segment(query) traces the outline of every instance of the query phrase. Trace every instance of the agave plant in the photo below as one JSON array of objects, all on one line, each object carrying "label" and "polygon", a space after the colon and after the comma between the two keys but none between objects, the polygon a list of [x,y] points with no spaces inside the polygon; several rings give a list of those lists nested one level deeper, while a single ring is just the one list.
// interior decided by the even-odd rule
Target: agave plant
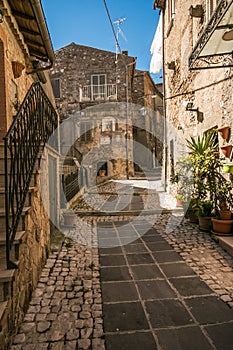
[{"label": "agave plant", "polygon": [[194,189],[194,198],[204,202],[208,200],[212,202],[215,209],[217,205],[217,199],[216,195],[218,186],[222,179],[222,176],[220,172],[221,163],[219,158],[216,153],[218,146],[217,138],[215,133],[205,133],[205,134],[196,138],[191,137],[191,139],[187,141],[187,145],[190,151],[190,157],[192,164],[193,177]]},{"label": "agave plant", "polygon": [[208,132],[210,133],[206,133],[203,135],[199,135],[196,140],[194,137],[191,137],[191,140],[187,140],[187,145],[191,153],[191,154],[200,155],[198,156],[206,154],[208,152],[212,152],[210,153],[217,151],[218,146],[218,142],[216,136],[217,135],[213,132]]}]

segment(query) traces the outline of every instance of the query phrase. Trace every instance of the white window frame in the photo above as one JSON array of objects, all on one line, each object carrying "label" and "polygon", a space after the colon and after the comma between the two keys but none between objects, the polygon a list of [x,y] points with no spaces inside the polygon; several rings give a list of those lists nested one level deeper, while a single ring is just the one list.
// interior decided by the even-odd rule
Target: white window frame
[{"label": "white window frame", "polygon": [[[107,98],[107,75],[105,74],[94,74],[92,75],[91,76],[91,99],[94,100],[98,100],[98,99],[102,100],[106,100]],[[97,76],[98,83],[97,85],[92,83],[95,81],[93,81]],[[101,78],[102,77],[104,77],[104,84],[100,84]]]},{"label": "white window frame", "polygon": [[173,23],[175,16],[175,0],[168,0],[167,11],[168,25],[167,36],[168,36],[170,32],[173,25]]},{"label": "white window frame", "polygon": [[206,12],[207,16],[206,14],[206,19],[208,22],[211,17],[217,6],[220,1],[221,0],[206,0],[206,10],[207,8]]}]

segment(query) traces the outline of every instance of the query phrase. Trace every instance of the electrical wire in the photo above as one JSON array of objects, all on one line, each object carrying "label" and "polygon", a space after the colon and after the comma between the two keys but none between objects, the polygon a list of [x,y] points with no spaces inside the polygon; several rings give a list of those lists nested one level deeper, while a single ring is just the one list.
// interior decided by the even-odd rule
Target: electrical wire
[{"label": "electrical wire", "polygon": [[108,17],[108,19],[109,19],[113,34],[114,34],[115,42],[116,40],[116,46],[119,52],[121,52],[121,51],[118,39],[114,28],[112,20],[110,14],[106,1],[107,0],[103,0],[104,4]]}]

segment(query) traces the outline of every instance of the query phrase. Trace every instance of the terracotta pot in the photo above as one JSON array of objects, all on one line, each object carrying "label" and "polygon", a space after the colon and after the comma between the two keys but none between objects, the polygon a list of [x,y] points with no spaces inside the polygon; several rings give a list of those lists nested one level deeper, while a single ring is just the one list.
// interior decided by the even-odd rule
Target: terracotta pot
[{"label": "terracotta pot", "polygon": [[230,144],[228,145],[222,146],[221,149],[222,152],[225,157],[229,158],[231,154],[232,149],[232,145]]},{"label": "terracotta pot", "polygon": [[232,233],[233,224],[233,220],[221,220],[213,218],[210,220],[212,220],[213,228],[213,232],[217,235],[231,235]]},{"label": "terracotta pot", "polygon": [[198,209],[190,209],[188,212],[189,221],[192,223],[198,223],[199,220],[198,219],[197,213]]},{"label": "terracotta pot", "polygon": [[231,216],[232,214],[230,210],[220,210],[220,219],[225,220],[231,220]]},{"label": "terracotta pot", "polygon": [[76,224],[77,220],[77,216],[73,213],[65,213],[63,214],[64,222],[64,226],[74,226]]},{"label": "terracotta pot", "polygon": [[211,229],[211,217],[198,217],[199,227],[200,230],[202,231],[209,232]]},{"label": "terracotta pot", "polygon": [[176,198],[176,206],[179,207],[183,207],[182,201],[178,198]]},{"label": "terracotta pot", "polygon": [[223,139],[228,141],[229,140],[230,132],[230,127],[228,126],[224,126],[220,128],[219,127],[218,131],[220,135]]}]

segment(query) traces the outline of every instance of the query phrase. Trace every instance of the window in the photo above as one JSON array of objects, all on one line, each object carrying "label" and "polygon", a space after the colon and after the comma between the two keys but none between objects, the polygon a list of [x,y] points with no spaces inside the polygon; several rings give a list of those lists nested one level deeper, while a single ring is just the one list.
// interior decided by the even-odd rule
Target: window
[{"label": "window", "polygon": [[90,122],[81,122],[80,127],[80,138],[81,142],[91,142],[92,140],[92,123]]},{"label": "window", "polygon": [[115,131],[115,119],[113,118],[104,118],[102,121],[102,132],[110,132]]},{"label": "window", "polygon": [[54,79],[51,79],[51,82],[55,98],[60,99],[61,97],[61,86],[60,79],[58,78]]},{"label": "window", "polygon": [[175,14],[175,0],[169,0],[168,3],[168,20],[169,24],[174,18]]},{"label": "window", "polygon": [[107,96],[107,90],[106,79],[106,75],[104,74],[99,74],[97,75],[92,75],[91,78],[91,96],[92,100],[106,100]]},{"label": "window", "polygon": [[173,25],[173,21],[175,16],[175,0],[168,0],[167,4],[168,24],[167,36],[168,36],[170,32]]}]

